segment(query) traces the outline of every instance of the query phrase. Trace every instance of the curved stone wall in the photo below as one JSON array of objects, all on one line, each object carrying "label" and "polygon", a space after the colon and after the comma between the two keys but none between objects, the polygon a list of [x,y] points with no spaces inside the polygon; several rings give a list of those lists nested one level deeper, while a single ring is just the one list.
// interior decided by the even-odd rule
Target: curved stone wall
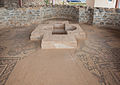
[{"label": "curved stone wall", "polygon": [[36,7],[20,8],[10,10],[3,8],[0,9],[0,26],[24,26],[29,25],[33,23],[39,23],[44,20],[57,18],[70,20],[82,22],[88,22],[90,21],[90,17],[89,16],[91,12],[89,12],[89,10],[87,8],[83,7],[78,7],[62,5],[60,7],[60,5],[58,6],[52,6],[44,7],[46,6],[40,7]]},{"label": "curved stone wall", "polygon": [[119,27],[120,29],[120,9],[116,9],[112,8],[111,9],[107,8],[94,8],[94,13],[93,20],[93,24],[101,26],[110,26],[108,27],[112,26]]},{"label": "curved stone wall", "polygon": [[4,8],[0,8],[0,26],[2,27],[9,26],[7,27],[14,26],[23,26],[30,25],[34,23],[36,24],[40,23],[40,22],[45,20],[57,18],[69,20],[74,21],[85,23],[93,24],[101,26],[114,26],[119,27],[120,25],[120,9],[116,9],[100,8],[93,8],[95,9],[84,7],[79,7],[63,5],[57,5],[55,6],[49,6],[45,7],[47,6],[33,7],[28,7],[13,9],[9,10]]}]

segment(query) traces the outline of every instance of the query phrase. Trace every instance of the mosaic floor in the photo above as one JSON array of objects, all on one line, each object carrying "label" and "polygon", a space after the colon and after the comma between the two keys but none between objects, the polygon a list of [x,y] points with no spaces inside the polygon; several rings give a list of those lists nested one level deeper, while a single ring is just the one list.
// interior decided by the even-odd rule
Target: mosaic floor
[{"label": "mosaic floor", "polygon": [[[101,85],[119,85],[120,83],[120,36],[120,32],[119,30],[115,30],[104,28],[99,28],[92,26],[91,26],[84,24],[79,25],[84,29],[87,34],[87,38],[84,42],[80,48],[81,49],[76,50],[75,55],[76,55],[79,62],[83,64],[83,65],[91,74],[97,78],[100,84]],[[0,85],[5,85],[6,81],[8,80],[9,76],[14,68],[17,62],[29,54],[39,49],[39,42],[33,42],[29,40],[30,33],[34,30],[36,26],[34,25],[32,26],[27,27],[9,28],[1,29],[0,32]],[[79,63],[78,64],[79,66]]]},{"label": "mosaic floor", "polygon": [[102,29],[95,28],[91,26],[83,25],[81,25],[87,33],[87,37],[88,37],[84,44],[83,48],[76,52],[78,54],[75,54],[79,57],[80,63],[81,61],[86,69],[87,69],[95,76],[99,79],[100,85],[119,85],[120,83],[120,61],[119,63],[120,59],[120,31],[116,30],[107,30],[107,28],[100,28]]}]

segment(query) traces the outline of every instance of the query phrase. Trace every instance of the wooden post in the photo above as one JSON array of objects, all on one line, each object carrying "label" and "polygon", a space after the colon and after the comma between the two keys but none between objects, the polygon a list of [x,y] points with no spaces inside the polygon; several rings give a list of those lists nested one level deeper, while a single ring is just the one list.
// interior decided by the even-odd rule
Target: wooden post
[{"label": "wooden post", "polygon": [[22,0],[19,0],[19,6],[22,7]]},{"label": "wooden post", "polygon": [[119,0],[116,0],[116,3],[115,8],[118,8],[119,4]]}]

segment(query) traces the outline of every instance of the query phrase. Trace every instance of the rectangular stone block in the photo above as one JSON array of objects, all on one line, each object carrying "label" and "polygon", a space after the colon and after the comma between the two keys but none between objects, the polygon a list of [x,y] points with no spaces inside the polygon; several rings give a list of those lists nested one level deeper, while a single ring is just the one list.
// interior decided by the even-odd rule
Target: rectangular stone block
[{"label": "rectangular stone block", "polygon": [[77,48],[77,42],[75,38],[71,36],[67,35],[52,35],[50,36],[44,36],[43,40],[42,41],[42,46],[41,44],[42,49],[72,49]]}]

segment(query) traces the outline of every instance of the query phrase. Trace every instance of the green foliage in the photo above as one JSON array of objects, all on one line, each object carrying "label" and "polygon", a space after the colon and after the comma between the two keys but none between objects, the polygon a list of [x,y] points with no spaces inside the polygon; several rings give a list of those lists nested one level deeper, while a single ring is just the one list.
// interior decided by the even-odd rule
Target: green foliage
[{"label": "green foliage", "polygon": [[49,0],[44,0],[45,4],[48,5],[49,4]]}]

